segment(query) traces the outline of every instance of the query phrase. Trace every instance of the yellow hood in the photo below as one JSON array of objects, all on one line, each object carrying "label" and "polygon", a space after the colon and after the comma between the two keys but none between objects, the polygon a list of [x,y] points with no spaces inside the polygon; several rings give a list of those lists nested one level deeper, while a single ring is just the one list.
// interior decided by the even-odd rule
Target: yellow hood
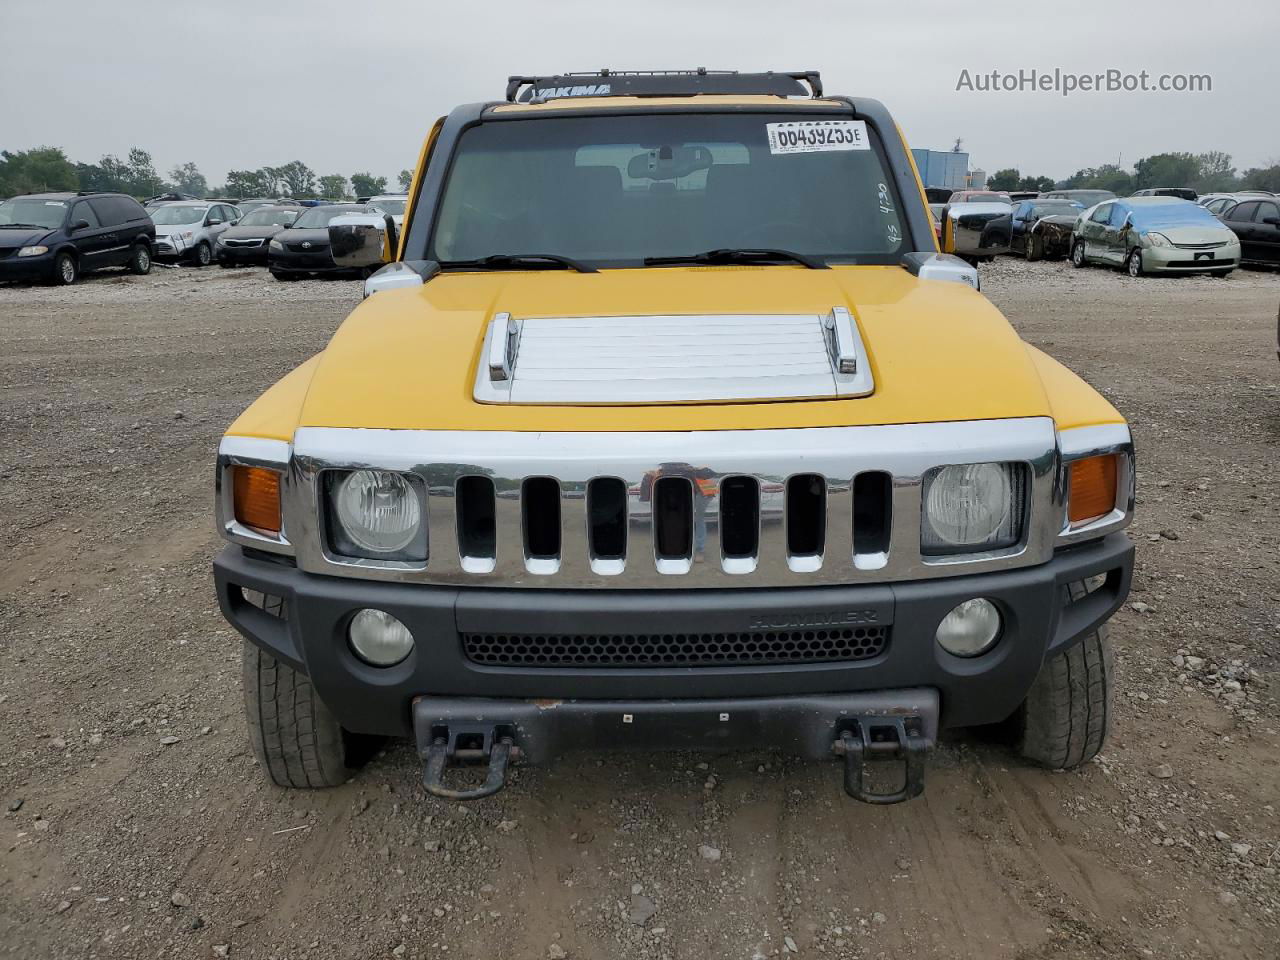
[{"label": "yellow hood", "polygon": [[[340,328],[316,363],[297,425],[358,428],[553,431],[694,430],[844,426],[1051,415],[1041,380],[1025,346],[999,312],[980,294],[960,284],[920,280],[898,267],[841,267],[820,271],[784,266],[607,270],[592,275],[560,270],[442,275],[419,288],[381,292],[360,305]],[[857,317],[874,374],[875,393],[865,398],[651,406],[529,406],[480,404],[471,396],[486,326],[497,311],[516,317],[705,314],[825,314],[838,305],[847,306]]]}]

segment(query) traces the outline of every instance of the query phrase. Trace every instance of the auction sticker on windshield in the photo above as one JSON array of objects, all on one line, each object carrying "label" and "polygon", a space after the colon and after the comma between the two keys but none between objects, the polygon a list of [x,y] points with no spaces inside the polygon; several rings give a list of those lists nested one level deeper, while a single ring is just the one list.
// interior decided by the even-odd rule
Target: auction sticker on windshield
[{"label": "auction sticker on windshield", "polygon": [[770,154],[787,154],[871,149],[864,120],[814,120],[766,123]]}]

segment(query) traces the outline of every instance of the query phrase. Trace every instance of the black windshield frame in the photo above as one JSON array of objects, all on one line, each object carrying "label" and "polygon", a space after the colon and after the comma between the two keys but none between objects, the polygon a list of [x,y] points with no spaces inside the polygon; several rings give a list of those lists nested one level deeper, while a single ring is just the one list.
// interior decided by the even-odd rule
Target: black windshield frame
[{"label": "black windshield frame", "polygon": [[[496,116],[486,111],[484,115],[459,124],[453,131],[443,130],[441,137],[450,132],[447,162],[428,170],[427,180],[435,180],[434,189],[421,190],[413,199],[414,214],[405,254],[410,258],[416,242],[421,258],[434,261],[445,200],[468,134],[491,124],[530,126],[536,131],[554,130],[550,125],[588,118],[626,122],[632,119],[665,120],[696,115],[705,120],[718,116],[746,119],[763,124],[799,120],[867,119],[847,101],[839,104],[828,102],[801,107],[758,105],[717,106],[694,104],[682,109],[565,110],[536,117]],[[893,125],[867,121],[867,132],[879,179],[875,186],[883,184],[900,232],[896,248],[881,251],[855,250],[804,252],[833,265],[851,264],[898,265],[906,253],[921,250],[917,212],[903,202],[903,159],[896,154],[905,154],[905,146],[898,140],[886,145],[884,128],[888,126],[888,137],[900,137]],[[642,256],[617,259],[587,257],[576,251],[574,256],[599,269],[644,267]],[[918,183],[907,184],[908,203],[918,203]],[[488,251],[493,254],[517,254],[529,252],[512,248]],[[739,247],[758,247],[762,244],[743,239]],[[866,104],[883,113],[880,105],[870,101]],[[668,251],[675,255],[691,252],[681,249]],[[932,242],[933,232],[928,230],[928,240]]]}]

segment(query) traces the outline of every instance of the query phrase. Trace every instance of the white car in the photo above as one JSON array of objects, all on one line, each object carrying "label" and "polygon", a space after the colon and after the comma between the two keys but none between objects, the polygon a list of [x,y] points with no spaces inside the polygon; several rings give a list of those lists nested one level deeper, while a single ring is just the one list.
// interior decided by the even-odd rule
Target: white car
[{"label": "white car", "polygon": [[371,197],[367,202],[368,207],[375,208],[384,214],[391,215],[398,231],[402,228],[407,201],[407,195],[403,194],[394,195],[382,195]]},{"label": "white car", "polygon": [[154,254],[157,260],[188,260],[196,266],[206,266],[213,262],[217,237],[240,219],[240,210],[231,204],[202,201],[181,201],[163,204],[148,211],[156,227]]}]

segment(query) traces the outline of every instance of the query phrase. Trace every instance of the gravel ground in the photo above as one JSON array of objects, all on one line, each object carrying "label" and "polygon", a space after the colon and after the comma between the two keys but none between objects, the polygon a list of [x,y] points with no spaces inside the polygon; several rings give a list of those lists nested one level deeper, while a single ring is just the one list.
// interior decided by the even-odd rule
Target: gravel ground
[{"label": "gravel ground", "polygon": [[844,800],[835,768],[769,755],[579,756],[519,773],[514,789],[470,807],[427,798],[410,748],[395,744],[348,786],[304,795],[267,786],[246,743],[239,688],[240,641],[217,614],[210,576],[212,455],[224,426],[268,384],[320,348],[360,294],[352,281],[273,282],[263,270],[157,270],[148,278],[102,274],[70,288],[0,286],[0,851],[0,955],[19,957],[471,958],[743,958],[796,953],[844,958],[1273,958],[1280,931],[1280,705],[1276,700],[1280,612],[1280,521],[1276,501],[1280,407],[1274,333],[1280,276],[1239,271],[1229,279],[1131,279],[1109,271],[1008,260],[984,267],[984,289],[1027,337],[1083,374],[1132,418],[1139,450],[1138,568],[1132,600],[1113,623],[1121,690],[1114,736],[1100,759],[1080,772],[1055,775],[1021,765],[1004,749],[969,735],[951,736],[934,757],[924,798],[881,810]]}]

